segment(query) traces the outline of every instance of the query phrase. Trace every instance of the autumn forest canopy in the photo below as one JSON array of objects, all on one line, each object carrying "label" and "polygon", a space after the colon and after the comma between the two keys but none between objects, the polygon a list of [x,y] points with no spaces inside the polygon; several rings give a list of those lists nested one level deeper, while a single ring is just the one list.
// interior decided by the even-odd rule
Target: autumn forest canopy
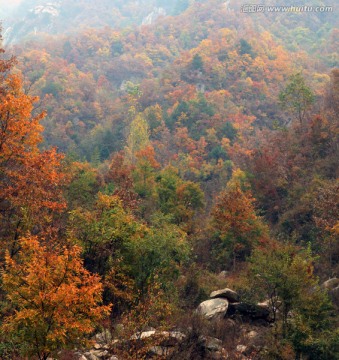
[{"label": "autumn forest canopy", "polygon": [[[339,360],[338,309],[339,305],[339,15],[335,1],[285,1],[284,6],[327,6],[329,11],[244,12],[246,1],[194,0],[161,1],[25,0],[1,7],[0,78],[0,359],[121,360],[145,359],[198,360],[202,359],[285,360]],[[271,0],[264,5],[277,6],[282,4]]]}]

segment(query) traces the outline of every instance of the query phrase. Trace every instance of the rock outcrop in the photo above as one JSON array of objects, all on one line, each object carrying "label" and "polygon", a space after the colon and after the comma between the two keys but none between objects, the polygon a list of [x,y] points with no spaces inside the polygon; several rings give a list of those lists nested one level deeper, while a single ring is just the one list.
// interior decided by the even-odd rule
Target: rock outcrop
[{"label": "rock outcrop", "polygon": [[154,10],[145,17],[142,21],[142,25],[149,25],[154,24],[155,21],[161,16],[166,16],[166,12],[165,9],[161,8],[154,8]]},{"label": "rock outcrop", "polygon": [[160,356],[164,357],[168,356],[173,353],[175,347],[179,345],[186,337],[186,335],[178,331],[168,331],[148,330],[150,331],[139,332],[132,335],[129,341],[128,340],[129,345],[138,344],[142,347],[143,345],[147,344],[151,345],[148,351],[147,356],[151,358],[155,358]]},{"label": "rock outcrop", "polygon": [[113,353],[112,355],[111,347],[114,342],[111,333],[107,330],[102,332],[95,335],[93,339],[94,343],[91,349],[84,352],[79,352],[75,353],[79,356],[79,360],[119,360]]},{"label": "rock outcrop", "polygon": [[321,286],[323,288],[329,291],[330,291],[338,287],[339,285],[339,279],[335,277],[336,278],[332,278],[324,282]]},{"label": "rock outcrop", "polygon": [[266,322],[270,322],[270,308],[267,303],[252,304],[240,301],[240,297],[234,290],[227,288],[214,291],[210,294],[210,299],[203,302],[198,306],[197,311],[199,313],[209,320],[224,318],[229,318],[234,319],[238,318],[244,321],[252,321],[261,320]]},{"label": "rock outcrop", "polygon": [[225,317],[228,307],[229,303],[227,299],[217,298],[213,299],[207,300],[198,305],[197,312],[202,315],[206,318],[210,320],[214,319],[223,318]]},{"label": "rock outcrop", "polygon": [[228,288],[225,288],[225,289],[214,291],[210,294],[210,298],[212,299],[217,298],[222,298],[227,299],[230,303],[239,302],[240,299],[238,294],[234,291]]},{"label": "rock outcrop", "polygon": [[327,291],[334,305],[338,308],[339,308],[339,279],[335,277],[336,278],[332,278],[324,282],[321,286],[321,287]]},{"label": "rock outcrop", "polygon": [[161,339],[160,344],[163,346],[174,346],[185,338],[184,334],[178,331],[165,331],[149,330],[151,331],[147,331],[133,334],[130,339],[131,340],[143,340],[154,337]]},{"label": "rock outcrop", "polygon": [[198,343],[202,346],[208,351],[211,352],[215,352],[222,351],[222,341],[216,338],[210,337],[200,336],[198,340]]}]

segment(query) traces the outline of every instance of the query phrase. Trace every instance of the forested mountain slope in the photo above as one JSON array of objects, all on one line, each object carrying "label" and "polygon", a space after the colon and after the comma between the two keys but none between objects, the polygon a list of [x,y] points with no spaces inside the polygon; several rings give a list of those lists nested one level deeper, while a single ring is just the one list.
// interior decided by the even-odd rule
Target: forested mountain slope
[{"label": "forested mountain slope", "polygon": [[[317,91],[328,78],[328,69],[337,65],[335,19],[331,13],[315,20],[315,14],[302,14],[302,21],[295,22],[295,14],[287,15],[290,22],[288,31],[278,16],[263,14],[241,14],[239,4],[235,9],[218,0],[194,4],[181,15],[160,20],[154,25],[120,31],[108,28],[101,30],[87,30],[71,38],[33,44],[32,53],[28,43],[23,63],[28,79],[34,83],[31,90],[38,95],[52,94],[59,105],[68,102],[59,108],[68,109],[69,113],[58,114],[57,104],[53,104],[53,113],[47,118],[46,135],[49,144],[56,145],[63,151],[75,146],[79,155],[89,157],[93,150],[91,139],[119,131],[124,115],[118,113],[123,107],[113,104],[122,100],[126,92],[126,87],[130,82],[140,87],[142,95],[140,102],[143,110],[150,105],[160,104],[165,112],[172,111],[176,101],[174,95],[190,88],[190,92],[186,92],[186,98],[197,96],[201,89],[206,99],[210,93],[226,89],[235,98],[235,106],[242,108],[241,113],[245,116],[254,116],[262,123],[275,121],[279,109],[273,105],[283,86],[283,82],[291,73],[302,69]],[[108,145],[108,149],[100,150],[102,159],[108,156],[117,141]],[[66,123],[69,131],[75,130],[73,139],[66,131]],[[270,97],[274,100],[267,106],[266,97]],[[242,93],[251,92],[251,100]],[[242,102],[241,97],[246,100],[246,107]],[[71,93],[63,92],[66,87]],[[104,147],[106,141],[100,141]],[[86,136],[91,131],[90,139]]]},{"label": "forested mountain slope", "polygon": [[112,1],[107,0],[96,3],[90,0],[59,0],[55,1],[41,0],[24,0],[19,2],[16,8],[12,11],[8,10],[2,15],[5,17],[6,43],[13,43],[30,38],[39,37],[45,34],[62,34],[75,33],[84,28],[97,28],[108,26],[118,28],[134,25],[149,24],[153,22],[160,16],[173,15],[177,14],[186,9],[189,5],[187,1],[180,0],[171,2],[167,2],[159,0],[123,1],[116,0]]},{"label": "forested mountain slope", "polygon": [[[267,1],[265,11],[250,13],[243,11],[247,1],[152,1],[62,1],[53,2],[23,1],[5,25],[13,28],[4,35],[7,47],[0,60],[0,237],[3,245],[0,257],[2,267],[0,357],[6,359],[24,356],[46,360],[48,356],[63,359],[101,355],[102,359],[115,355],[124,360],[146,358],[191,360],[206,359],[335,359],[339,353],[338,319],[339,201],[339,99],[338,12],[332,2],[313,1],[313,6],[333,6],[332,11],[268,11],[268,6],[282,5],[277,1]],[[86,340],[104,328],[92,353],[74,353],[74,349],[86,349]],[[286,1],[284,6],[310,6],[306,1]],[[7,56],[16,53],[17,61]]]}]

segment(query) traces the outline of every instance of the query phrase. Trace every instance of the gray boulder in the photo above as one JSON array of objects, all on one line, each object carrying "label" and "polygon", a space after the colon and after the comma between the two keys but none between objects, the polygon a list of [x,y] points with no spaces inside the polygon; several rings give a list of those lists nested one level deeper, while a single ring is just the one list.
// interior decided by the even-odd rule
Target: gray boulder
[{"label": "gray boulder", "polygon": [[239,295],[234,291],[228,288],[225,288],[225,289],[214,291],[210,294],[210,298],[214,299],[215,298],[224,298],[228,300],[231,303],[239,302]]},{"label": "gray boulder", "polygon": [[214,299],[207,300],[203,302],[198,306],[197,311],[199,313],[208,319],[213,320],[211,319],[223,318],[226,314],[228,307],[229,303],[227,299],[216,298]]},{"label": "gray boulder", "polygon": [[202,347],[211,352],[215,352],[223,350],[222,349],[222,341],[216,338],[210,337],[200,336],[198,340],[199,343]]}]

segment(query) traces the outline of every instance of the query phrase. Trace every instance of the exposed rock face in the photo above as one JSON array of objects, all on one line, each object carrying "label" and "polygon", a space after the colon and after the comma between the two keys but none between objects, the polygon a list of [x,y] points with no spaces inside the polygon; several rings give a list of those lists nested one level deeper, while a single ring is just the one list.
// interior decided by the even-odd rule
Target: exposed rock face
[{"label": "exposed rock face", "polygon": [[230,10],[230,4],[231,0],[228,0],[224,2],[224,6],[225,6],[227,10]]},{"label": "exposed rock face", "polygon": [[[152,24],[161,16],[165,16],[172,11],[174,5],[171,1],[163,3],[162,7],[157,6],[157,0],[125,0],[124,2],[109,0],[99,0],[101,1],[87,0],[78,1],[72,0],[28,0],[21,1],[15,9],[4,11],[0,5],[0,14],[2,19],[4,19],[4,27],[6,31],[5,44],[13,44],[25,40],[33,38],[42,34],[66,34],[71,32],[75,32],[82,28],[101,28],[105,26],[116,27],[121,27],[131,22],[137,25],[141,24],[146,25]],[[11,4],[11,0],[6,1]]]},{"label": "exposed rock face", "polygon": [[145,17],[142,22],[142,25],[150,25],[154,23],[160,16],[166,16],[166,11],[162,8],[155,8],[152,12]]},{"label": "exposed rock face", "polygon": [[334,278],[330,279],[324,282],[322,285],[323,288],[329,291],[334,289],[339,286],[339,279],[337,278]]},{"label": "exposed rock face", "polygon": [[213,299],[207,300],[203,302],[198,306],[197,311],[199,313],[208,319],[212,319],[223,318],[226,314],[228,307],[229,303],[226,299],[216,298],[217,299]]},{"label": "exposed rock face", "polygon": [[56,2],[52,3],[48,3],[44,5],[39,5],[30,10],[31,13],[35,15],[40,16],[46,14],[47,14],[50,16],[58,16],[60,11],[59,10],[60,6],[60,2]]},{"label": "exposed rock face", "polygon": [[11,26],[7,28],[5,35],[5,43],[14,43],[21,39],[25,38],[29,33],[35,35],[42,31],[50,33],[54,33],[55,27],[55,23],[60,15],[61,1],[47,2],[41,1],[40,3],[36,1],[36,5],[28,9],[24,17],[16,16],[16,22],[12,23]]},{"label": "exposed rock face", "polygon": [[161,339],[161,345],[164,346],[174,346],[185,338],[185,336],[183,333],[176,331],[161,331],[151,330],[149,331],[142,332],[140,333],[136,333],[131,336],[130,340],[142,340],[147,339],[151,337],[157,337]]},{"label": "exposed rock face", "polygon": [[234,291],[228,288],[225,288],[225,289],[214,291],[210,294],[210,298],[212,299],[217,298],[222,298],[226,299],[231,303],[239,302],[240,299],[238,294]]},{"label": "exposed rock face", "polygon": [[327,291],[334,305],[339,308],[339,279],[337,278],[331,278],[323,283],[321,286],[321,287]]}]

